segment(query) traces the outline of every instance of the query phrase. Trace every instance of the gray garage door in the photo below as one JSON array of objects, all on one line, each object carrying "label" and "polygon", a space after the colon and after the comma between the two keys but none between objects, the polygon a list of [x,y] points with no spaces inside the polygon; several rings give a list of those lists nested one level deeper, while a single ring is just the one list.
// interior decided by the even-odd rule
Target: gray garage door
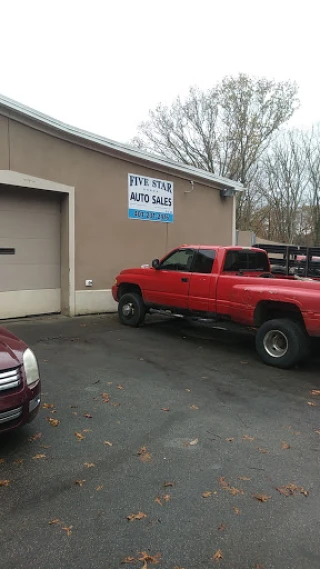
[{"label": "gray garage door", "polygon": [[56,193],[26,189],[11,188],[0,185],[0,319],[47,313],[60,312],[61,301],[60,278],[60,201]]}]

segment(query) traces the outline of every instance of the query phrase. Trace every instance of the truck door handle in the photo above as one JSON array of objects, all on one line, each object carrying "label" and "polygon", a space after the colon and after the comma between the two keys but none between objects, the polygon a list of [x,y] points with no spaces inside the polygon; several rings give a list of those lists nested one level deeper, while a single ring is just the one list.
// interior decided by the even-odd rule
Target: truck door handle
[{"label": "truck door handle", "polygon": [[182,277],[181,280],[183,282],[187,282],[190,280],[186,277]]}]

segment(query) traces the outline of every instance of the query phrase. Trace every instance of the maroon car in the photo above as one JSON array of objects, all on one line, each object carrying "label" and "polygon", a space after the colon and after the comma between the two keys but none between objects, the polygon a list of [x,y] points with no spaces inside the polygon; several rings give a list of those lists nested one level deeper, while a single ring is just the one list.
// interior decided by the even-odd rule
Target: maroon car
[{"label": "maroon car", "polygon": [[19,427],[33,420],[38,412],[40,404],[40,396],[41,392],[39,371],[37,359],[34,354],[27,345],[7,330],[0,326],[0,434]]}]

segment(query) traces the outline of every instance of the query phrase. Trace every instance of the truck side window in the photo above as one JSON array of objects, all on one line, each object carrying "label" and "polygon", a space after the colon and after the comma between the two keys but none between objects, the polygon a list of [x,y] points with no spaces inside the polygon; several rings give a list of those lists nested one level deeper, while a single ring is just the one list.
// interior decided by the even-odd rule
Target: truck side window
[{"label": "truck side window", "polygon": [[181,271],[190,272],[192,260],[194,254],[194,250],[190,249],[181,249],[176,251],[175,251],[165,259],[162,261],[160,268],[161,270],[176,271]]},{"label": "truck side window", "polygon": [[215,258],[216,252],[214,249],[200,249],[195,253],[195,257],[193,265],[192,272],[203,273],[211,273],[212,271],[213,263]]},{"label": "truck side window", "polygon": [[268,272],[269,268],[268,259],[265,253],[253,252],[245,250],[229,250],[227,252],[223,271],[255,271]]}]

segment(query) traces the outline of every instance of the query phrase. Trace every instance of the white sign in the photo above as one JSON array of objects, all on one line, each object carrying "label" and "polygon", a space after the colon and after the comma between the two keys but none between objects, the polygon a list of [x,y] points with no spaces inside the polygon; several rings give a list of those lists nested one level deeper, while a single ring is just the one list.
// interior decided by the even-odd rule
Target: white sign
[{"label": "white sign", "polygon": [[131,219],[136,219],[156,221],[172,223],[174,219],[173,212],[173,198],[174,186],[173,182],[144,176],[135,174],[128,174],[128,217]]}]

